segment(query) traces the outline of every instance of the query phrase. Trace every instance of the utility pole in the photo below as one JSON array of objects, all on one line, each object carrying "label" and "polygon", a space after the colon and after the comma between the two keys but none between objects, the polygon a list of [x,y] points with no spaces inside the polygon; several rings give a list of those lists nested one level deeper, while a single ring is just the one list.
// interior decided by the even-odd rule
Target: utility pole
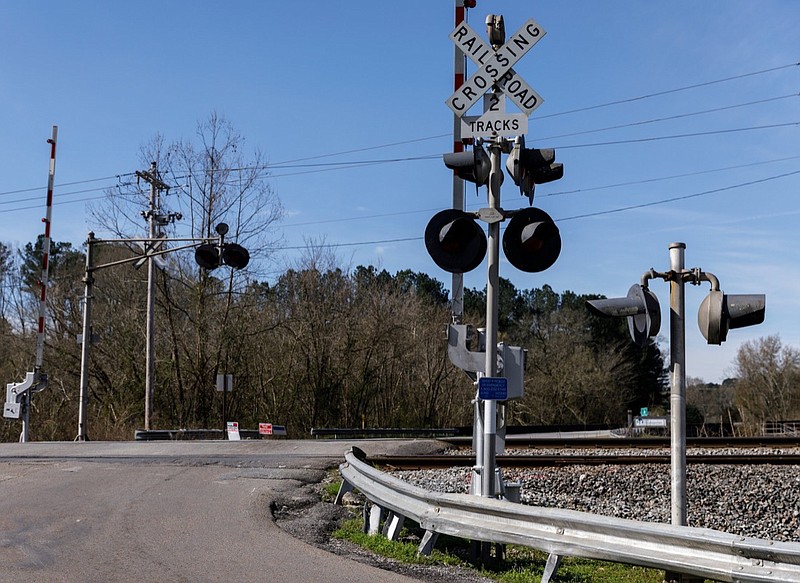
[{"label": "utility pole", "polygon": [[[146,368],[145,391],[145,411],[144,430],[151,430],[152,403],[154,392],[154,329],[155,299],[155,266],[154,255],[148,258],[147,267],[147,296],[146,319]],[[149,222],[149,238],[152,252],[156,250],[155,239],[161,235],[159,226],[167,224],[174,219],[174,215],[161,215],[160,210],[160,191],[170,189],[161,179],[157,170],[157,163],[153,161],[149,171],[136,171],[137,178],[144,180],[150,184],[149,210],[141,214]],[[147,247],[146,254],[150,254]]]}]

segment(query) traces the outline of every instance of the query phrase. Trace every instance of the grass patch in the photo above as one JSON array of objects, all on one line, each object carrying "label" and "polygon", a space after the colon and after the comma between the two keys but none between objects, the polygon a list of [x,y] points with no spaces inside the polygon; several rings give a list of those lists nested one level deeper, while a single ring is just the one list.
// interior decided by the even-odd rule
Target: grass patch
[{"label": "grass patch", "polygon": [[321,493],[322,502],[333,502],[337,495],[342,482],[340,478],[337,479],[338,471],[335,471],[336,476],[329,475],[327,479],[323,483]]},{"label": "grass patch", "polygon": [[[664,572],[660,570],[646,569],[622,564],[577,558],[565,557],[552,581],[560,583],[662,583]],[[506,559],[498,571],[492,572],[483,571],[483,574],[502,583],[539,583],[548,557],[546,553],[524,547],[510,546],[506,551]]]},{"label": "grass patch", "polygon": [[381,535],[372,536],[363,532],[361,519],[354,518],[345,522],[331,534],[336,538],[350,541],[379,555],[409,564],[461,566],[469,566],[464,560],[452,553],[434,549],[430,556],[418,555],[419,536],[405,527],[402,530],[398,541],[392,541]]}]

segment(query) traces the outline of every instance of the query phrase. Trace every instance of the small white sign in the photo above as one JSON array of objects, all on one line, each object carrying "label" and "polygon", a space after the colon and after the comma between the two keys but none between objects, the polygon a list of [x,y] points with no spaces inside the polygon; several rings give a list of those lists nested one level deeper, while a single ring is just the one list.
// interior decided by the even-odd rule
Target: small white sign
[{"label": "small white sign", "polygon": [[503,214],[497,209],[491,208],[483,208],[478,211],[478,218],[482,221],[490,224],[498,222],[502,222],[504,218]]},{"label": "small white sign", "polygon": [[18,419],[20,417],[21,407],[19,403],[11,402],[5,402],[3,413],[4,418]]},{"label": "small white sign", "polygon": [[528,117],[524,114],[500,114],[489,112],[479,117],[466,117],[461,119],[461,134],[462,138],[493,137],[514,137],[526,134],[528,131]]},{"label": "small white sign", "polygon": [[634,426],[637,427],[665,428],[668,427],[668,417],[634,417]]},{"label": "small white sign", "polygon": [[239,431],[238,422],[227,422],[227,434],[228,440],[240,440],[240,435]]},{"label": "small white sign", "polygon": [[259,434],[264,435],[272,435],[273,433],[273,425],[270,423],[259,423]]}]

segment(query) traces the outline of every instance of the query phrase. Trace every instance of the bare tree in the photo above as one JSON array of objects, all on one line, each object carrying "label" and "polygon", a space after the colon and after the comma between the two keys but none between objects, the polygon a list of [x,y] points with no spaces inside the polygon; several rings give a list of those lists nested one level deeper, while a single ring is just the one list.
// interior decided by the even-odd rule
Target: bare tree
[{"label": "bare tree", "polygon": [[[249,251],[251,261],[245,270],[223,268],[210,272],[196,265],[191,252],[179,252],[166,256],[166,269],[159,274],[156,314],[156,374],[159,390],[155,396],[154,414],[165,422],[185,425],[210,423],[216,397],[211,389],[216,373],[232,373],[239,353],[231,348],[237,344],[236,332],[244,325],[247,314],[238,308],[237,301],[251,283],[253,276],[266,271],[266,262],[278,239],[272,227],[282,214],[282,208],[268,181],[268,165],[259,151],[245,154],[245,138],[223,117],[213,112],[206,120],[198,124],[195,139],[169,143],[159,134],[141,150],[141,166],[146,169],[154,161],[161,180],[172,187],[161,194],[158,215],[177,217],[173,224],[159,226],[174,236],[199,239],[217,238],[216,225],[225,222],[229,228],[224,242],[239,244]],[[116,238],[143,237],[145,225],[139,214],[149,208],[149,199],[142,185],[129,180],[124,187],[108,192],[107,200],[92,212],[95,220]]]},{"label": "bare tree", "polygon": [[765,421],[795,419],[800,413],[800,351],[792,346],[784,346],[777,334],[742,343],[740,347],[735,362],[735,371],[738,378],[736,385],[736,403],[746,430],[752,432],[757,432]]}]

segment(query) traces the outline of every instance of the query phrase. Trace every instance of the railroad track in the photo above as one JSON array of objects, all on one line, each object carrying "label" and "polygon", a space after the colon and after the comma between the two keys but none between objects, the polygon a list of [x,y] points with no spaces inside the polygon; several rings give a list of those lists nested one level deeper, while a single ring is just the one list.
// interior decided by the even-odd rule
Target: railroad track
[{"label": "railroad track", "polygon": [[[646,464],[670,464],[670,455],[537,455],[497,455],[497,465],[502,468],[520,468],[555,467],[581,465],[623,465]],[[367,461],[376,466],[389,469],[405,470],[462,467],[472,467],[475,463],[475,457],[467,455],[427,455],[423,456],[379,456],[369,457]],[[800,455],[790,454],[785,455],[769,453],[754,455],[725,455],[689,454],[686,458],[687,464],[726,465],[800,465]]]},{"label": "railroad track", "polygon": [[[644,449],[664,447],[670,448],[670,437],[637,437],[631,438],[611,437],[579,438],[575,439],[566,437],[537,437],[533,435],[522,435],[506,435],[505,442],[507,448],[547,448],[570,449],[599,448],[632,449]],[[800,447],[800,437],[790,436],[761,436],[759,437],[711,437],[687,438],[687,447],[720,448],[773,448]],[[472,447],[472,437],[449,437],[440,439],[450,444],[455,448],[468,449]]]}]

